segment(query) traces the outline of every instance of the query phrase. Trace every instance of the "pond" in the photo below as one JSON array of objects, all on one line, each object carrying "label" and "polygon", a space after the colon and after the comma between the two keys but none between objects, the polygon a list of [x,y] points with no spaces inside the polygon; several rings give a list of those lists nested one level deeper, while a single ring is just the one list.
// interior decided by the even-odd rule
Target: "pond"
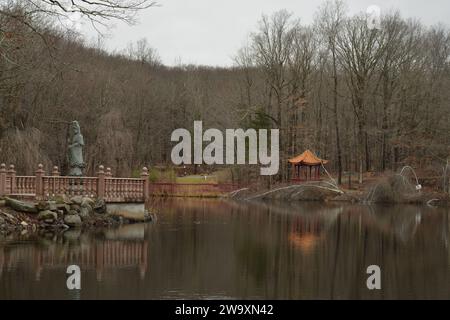
[{"label": "pond", "polygon": [[[211,199],[159,199],[153,205],[158,212],[158,220],[152,223],[129,225],[114,229],[99,229],[88,231],[71,230],[61,234],[19,234],[0,237],[0,299],[201,299],[345,299],[450,298],[449,211],[445,209],[415,206],[373,206],[308,202],[286,203],[264,202],[250,203]],[[381,269],[382,290],[368,290],[366,286],[368,265],[378,265]],[[68,290],[66,269],[71,263],[81,267],[81,290]]]}]

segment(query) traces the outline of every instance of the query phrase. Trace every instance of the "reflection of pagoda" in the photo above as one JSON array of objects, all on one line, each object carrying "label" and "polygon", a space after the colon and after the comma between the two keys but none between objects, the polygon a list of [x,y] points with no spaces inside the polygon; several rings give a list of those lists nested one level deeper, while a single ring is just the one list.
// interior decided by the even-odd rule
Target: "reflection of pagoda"
[{"label": "reflection of pagoda", "polygon": [[[35,268],[36,280],[40,280],[42,270],[47,269],[67,268],[69,265],[74,264],[80,266],[81,270],[95,270],[98,281],[102,280],[103,272],[108,269],[134,267],[138,267],[142,279],[146,275],[148,256],[148,243],[143,238],[139,241],[129,239],[123,240],[119,238],[121,240],[103,239],[105,240],[93,239],[89,244],[81,243],[52,244],[47,247],[39,247],[35,245],[23,245],[11,248],[0,247],[0,276],[4,269],[9,270],[14,268],[21,263]],[[133,225],[133,227],[139,227],[139,225]]]},{"label": "reflection of pagoda", "polygon": [[293,219],[291,226],[291,230],[289,234],[289,239],[290,243],[304,252],[307,253],[311,252],[314,247],[322,240],[324,239],[324,226],[322,222],[318,219],[309,219],[302,216],[298,216]]},{"label": "reflection of pagoda", "polygon": [[327,230],[333,225],[337,217],[341,212],[342,208],[326,208],[328,209],[323,209],[317,214],[311,215],[303,214],[297,215],[293,218],[290,226],[289,241],[292,245],[298,248],[303,252],[308,253],[323,240],[325,239]]},{"label": "reflection of pagoda", "polygon": [[293,245],[298,248],[305,253],[309,253],[320,241],[324,239],[324,234],[326,230],[326,225],[319,215],[312,217],[306,217],[301,215],[296,217],[292,220],[291,229],[289,236],[289,242]]},{"label": "reflection of pagoda", "polygon": [[312,250],[323,238],[322,234],[317,235],[310,233],[301,234],[293,232],[289,235],[289,239],[291,243],[305,253],[308,253],[312,251]]}]

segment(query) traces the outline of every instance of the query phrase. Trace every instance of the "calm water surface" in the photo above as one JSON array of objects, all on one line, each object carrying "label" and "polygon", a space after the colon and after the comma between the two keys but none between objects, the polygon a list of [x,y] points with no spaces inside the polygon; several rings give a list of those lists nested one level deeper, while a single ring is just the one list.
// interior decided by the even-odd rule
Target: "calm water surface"
[{"label": "calm water surface", "polygon": [[[118,298],[133,299],[198,298],[341,299],[450,298],[449,211],[415,206],[373,206],[312,203],[297,203],[289,205],[281,203],[240,203],[218,200],[180,199],[176,200],[160,200],[154,205],[159,212],[158,222],[85,232],[71,230],[62,234],[22,235],[0,237],[0,299],[113,299]],[[382,272],[382,291],[369,291],[366,287],[366,267],[373,264],[380,265]],[[66,287],[66,267],[71,264],[78,264],[82,269],[81,290],[69,291]]]}]

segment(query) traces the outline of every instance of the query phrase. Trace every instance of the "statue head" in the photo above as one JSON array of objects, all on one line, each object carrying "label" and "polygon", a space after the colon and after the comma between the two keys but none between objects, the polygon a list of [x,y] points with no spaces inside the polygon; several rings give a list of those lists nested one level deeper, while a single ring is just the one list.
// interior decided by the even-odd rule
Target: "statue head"
[{"label": "statue head", "polygon": [[72,121],[71,126],[72,131],[74,135],[80,133],[80,127],[78,121]]}]

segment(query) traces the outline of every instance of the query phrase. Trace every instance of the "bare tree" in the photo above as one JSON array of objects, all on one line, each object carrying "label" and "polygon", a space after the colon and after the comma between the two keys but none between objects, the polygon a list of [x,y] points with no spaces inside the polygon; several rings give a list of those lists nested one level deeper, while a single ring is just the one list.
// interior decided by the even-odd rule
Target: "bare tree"
[{"label": "bare tree", "polygon": [[337,162],[338,184],[342,184],[342,171],[343,169],[342,158],[341,137],[339,125],[338,89],[338,78],[336,46],[337,37],[342,27],[342,25],[345,19],[345,12],[346,10],[344,1],[336,0],[333,1],[329,0],[320,8],[316,17],[316,25],[323,39],[327,45],[331,56],[333,87],[333,105],[334,121],[336,144]]},{"label": "bare tree", "polygon": [[370,169],[370,156],[368,135],[367,128],[367,108],[371,81],[377,66],[385,50],[384,34],[375,29],[370,29],[367,24],[367,17],[364,15],[359,15],[345,21],[342,31],[338,35],[336,48],[340,63],[345,73],[346,82],[350,92],[351,101],[357,125],[356,132],[358,140],[357,147],[357,151],[359,171],[359,182],[362,183],[364,168],[366,171]]},{"label": "bare tree", "polygon": [[[63,166],[67,122],[78,118],[83,129],[89,173],[102,161],[117,174],[128,174],[143,165],[170,164],[170,133],[178,127],[191,128],[194,120],[203,119],[205,127],[228,128],[239,127],[280,128],[282,145],[280,151],[282,166],[277,180],[287,179],[286,159],[307,147],[315,150],[321,157],[330,160],[330,169],[339,177],[341,171],[359,171],[360,178],[369,170],[384,171],[405,164],[436,168],[435,160],[445,165],[449,157],[450,103],[450,32],[447,26],[426,27],[417,21],[404,19],[395,12],[382,17],[380,30],[368,30],[364,15],[346,17],[341,1],[332,2],[320,10],[315,25],[301,25],[296,17],[284,11],[263,18],[236,59],[237,67],[219,68],[184,65],[169,68],[161,64],[155,49],[145,39],[130,45],[127,52],[109,53],[101,48],[86,45],[81,37],[59,27],[57,15],[47,15],[17,6],[18,1],[11,1],[0,10],[9,14],[0,14],[0,153],[4,161],[15,162],[19,171],[34,172],[37,161]],[[256,181],[251,170],[245,170],[240,178]],[[271,183],[271,179],[256,178],[260,181]]]},{"label": "bare tree", "polygon": [[28,9],[30,14],[38,12],[50,15],[66,17],[69,14],[78,13],[96,23],[101,23],[105,20],[117,19],[132,23],[135,21],[135,16],[137,12],[156,5],[156,2],[151,0],[98,0],[94,1],[88,0],[22,0],[22,4],[25,4]]},{"label": "bare tree", "polygon": [[150,46],[146,38],[142,38],[135,43],[137,44],[129,43],[126,52],[127,56],[132,59],[151,66],[158,66],[162,65],[161,60],[156,50]]},{"label": "bare tree", "polygon": [[[55,29],[53,25],[57,25],[65,27],[66,31],[73,31],[71,27],[67,27],[67,21],[72,25],[78,21],[85,19],[91,22],[92,26],[100,33],[98,26],[106,26],[109,21],[116,20],[120,20],[133,25],[136,21],[136,16],[139,11],[158,5],[155,1],[149,0],[98,0],[94,1],[86,0],[6,0],[0,8],[0,14],[14,20],[28,28],[39,35],[49,48],[50,44],[46,34],[49,29]],[[46,20],[52,22],[53,27],[41,23]],[[34,22],[39,21],[39,23]]]}]

